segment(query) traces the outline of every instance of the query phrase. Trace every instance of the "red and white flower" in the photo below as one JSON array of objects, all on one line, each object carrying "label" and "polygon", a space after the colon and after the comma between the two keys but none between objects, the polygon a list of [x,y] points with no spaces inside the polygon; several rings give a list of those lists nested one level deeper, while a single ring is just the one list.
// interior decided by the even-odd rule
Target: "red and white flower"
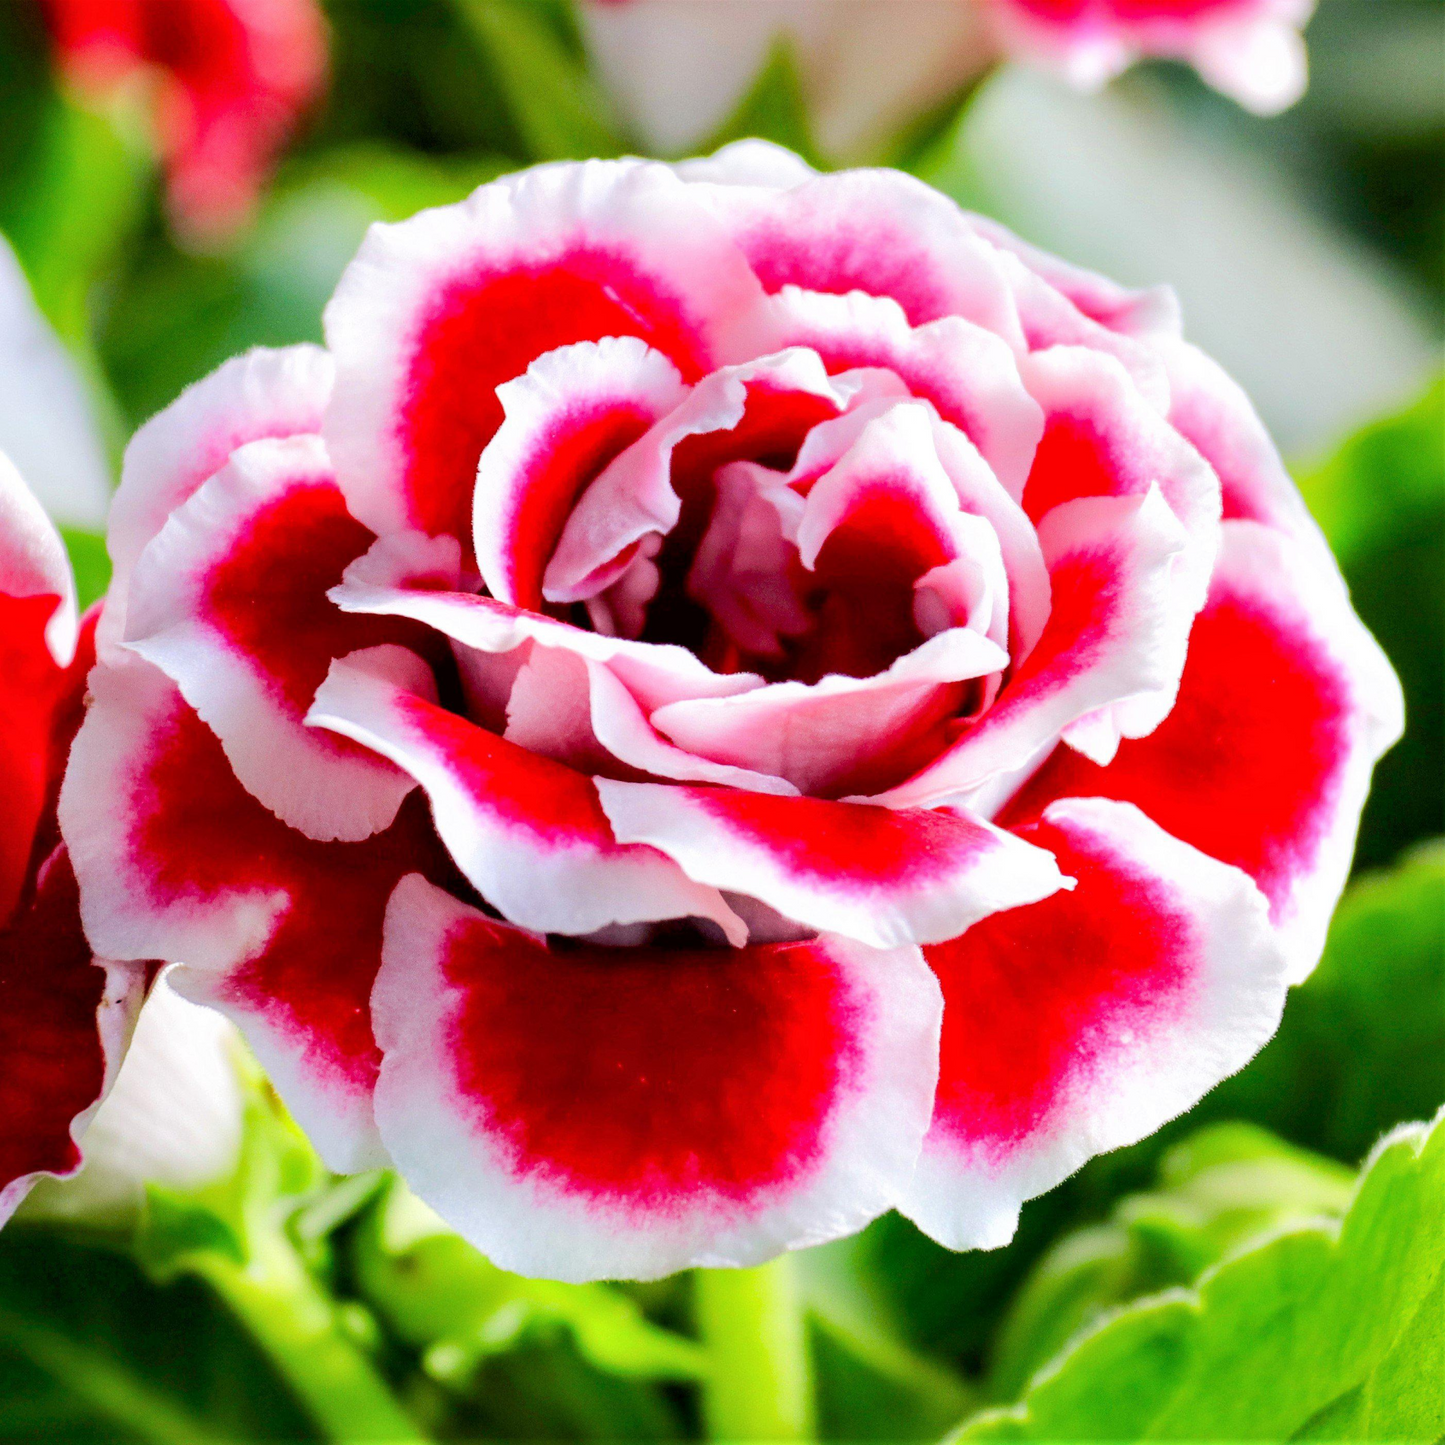
[{"label": "red and white flower", "polygon": [[395,1164],[419,1194],[504,1267],[570,1279],[659,1275],[692,1263],[742,1264],[852,1231],[895,1206],[953,1247],[1002,1243],[1023,1200],[1187,1107],[1271,1036],[1288,982],[1309,972],[1346,869],[1371,765],[1400,730],[1400,693],[1247,401],[1181,337],[1169,295],[1133,293],[1039,253],[902,174],[815,175],[787,152],[749,142],[677,168],[637,160],[541,166],[369,235],[326,312],[327,347],[254,352],[228,363],[140,430],[129,449],[110,536],[117,577],[60,808],[90,938],[107,956],[180,960],[176,986],[234,1017],[334,1168]]},{"label": "red and white flower", "polygon": [[979,0],[993,11],[1002,48],[1010,53],[1034,58],[1064,73],[1074,84],[1091,89],[1104,84],[1143,56],[1165,57],[1190,63],[1209,84],[1257,113],[1273,114],[1293,104],[1304,93],[1307,77],[1306,53],[1301,33],[1314,10],[1315,0]]},{"label": "red and white flower", "polygon": [[154,82],[154,124],[167,167],[171,212],[186,233],[203,239],[227,233],[247,216],[282,144],[322,88],[327,66],[325,25],[317,0],[40,0],[63,69],[83,90],[102,93],[144,77]]},{"label": "red and white flower", "polygon": [[78,622],[73,578],[62,540],[10,461],[0,453],[0,758],[0,1121],[0,1224],[10,1216],[38,1177],[72,1175],[81,1165],[78,1140],[114,1078],[149,979],[146,964],[95,958],[81,928],[75,877],[56,825],[56,802],[67,752],[81,720],[85,679],[93,660],[94,613]]},{"label": "red and white flower", "polygon": [[1254,111],[1273,114],[1296,101],[1304,90],[1307,71],[1302,32],[1316,0],[585,0],[580,15],[591,59],[630,126],[645,144],[668,155],[697,147],[725,125],[781,43],[796,62],[816,140],[826,155],[847,158],[872,153],[899,131],[1006,60],[1030,61],[1056,71],[1076,86],[1094,90],[1143,57],[1159,56],[1191,63],[1210,84]]}]

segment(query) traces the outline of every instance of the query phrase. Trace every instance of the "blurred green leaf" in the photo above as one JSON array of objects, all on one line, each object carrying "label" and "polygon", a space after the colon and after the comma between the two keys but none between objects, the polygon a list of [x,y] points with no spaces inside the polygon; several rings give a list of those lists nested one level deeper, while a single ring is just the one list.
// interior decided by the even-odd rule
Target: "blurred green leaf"
[{"label": "blurred green leaf", "polygon": [[1100,1323],[1039,1374],[1017,1406],[987,1411],[964,1425],[955,1439],[1288,1439],[1328,1412],[1349,1412],[1344,1396],[1376,1398],[1384,1375],[1405,1381],[1430,1439],[1445,1428],[1445,1385],[1428,1371],[1438,1335],[1417,1317],[1437,1289],[1445,1259],[1442,1201],[1445,1197],[1445,1126],[1406,1125],[1386,1139],[1366,1167],[1344,1221],[1292,1228],[1207,1269],[1194,1290],[1171,1290],[1125,1307]]},{"label": "blurred green leaf", "polygon": [[355,1274],[362,1294],[399,1338],[423,1352],[428,1372],[445,1383],[464,1386],[484,1360],[517,1348],[522,1342],[568,1334],[584,1359],[607,1373],[641,1379],[696,1380],[705,1365],[697,1343],[651,1323],[633,1298],[608,1284],[572,1285],[522,1278],[494,1267],[398,1182],[394,1181],[364,1219],[353,1243]]},{"label": "blurred green leaf", "polygon": [[14,1224],[0,1236],[0,1439],[61,1441],[139,1441],[170,1445],[242,1440],[309,1440],[317,1437],[278,1372],[214,1297],[194,1280],[158,1287],[124,1256],[46,1228]]},{"label": "blurred green leaf", "polygon": [[1299,476],[1301,489],[1336,551],[1358,612],[1386,651],[1401,677],[1406,697],[1407,729],[1404,739],[1380,762],[1361,828],[1358,862],[1366,866],[1386,861],[1410,842],[1445,832],[1445,700],[1445,379],[1440,380],[1413,406],[1360,432],[1324,465]]},{"label": "blurred green leaf", "polygon": [[83,610],[104,595],[111,578],[111,564],[104,535],[62,525],[60,530],[67,549],[75,576],[79,606]]},{"label": "blurred green leaf", "polygon": [[568,45],[549,6],[533,0],[453,0],[494,70],[532,161],[618,156],[628,149],[613,121],[608,100],[589,75],[582,57]]},{"label": "blurred green leaf", "polygon": [[992,1398],[1014,1400],[1028,1380],[1072,1337],[1119,1305],[1172,1286],[1186,1285],[1249,1238],[1326,1216],[1339,1217],[1349,1204],[1355,1174],[1336,1162],[1302,1151],[1249,1124],[1215,1124],[1175,1146],[1161,1162],[1159,1189],[1123,1198],[1114,1208],[1110,1222],[1065,1236],[1037,1264],[1000,1327],[988,1383]]},{"label": "blurred green leaf", "polygon": [[819,160],[808,117],[805,95],[793,45],[786,35],[779,35],[773,42],[763,67],[731,115],[708,141],[696,148],[698,154],[708,154],[726,144],[739,139],[757,137],[786,146],[811,163],[818,164]]}]

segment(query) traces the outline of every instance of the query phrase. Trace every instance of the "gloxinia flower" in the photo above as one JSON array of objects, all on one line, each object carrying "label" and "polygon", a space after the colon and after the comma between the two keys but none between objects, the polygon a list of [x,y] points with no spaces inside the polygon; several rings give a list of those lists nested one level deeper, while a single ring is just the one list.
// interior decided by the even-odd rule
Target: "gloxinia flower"
[{"label": "gloxinia flower", "polygon": [[1310,971],[1346,871],[1371,766],[1401,727],[1400,691],[1246,399],[1182,338],[1168,293],[1133,293],[1041,254],[906,175],[880,170],[817,176],[787,151],[748,142],[676,168],[637,160],[541,166],[369,235],[325,313],[327,347],[249,352],[196,385],[134,437],[112,517],[114,585],[60,809],[91,942],[109,956],[181,960],[176,986],[235,1018],[331,1166],[395,1165],[418,1194],[504,1268],[568,1279],[659,1275],[690,1264],[743,1264],[852,1231],[894,1206],[953,1248],[1004,1243],[1021,1206],[1095,1154],[1143,1137],[1246,1062],[1276,1028],[1287,984]]},{"label": "gloxinia flower", "polygon": [[580,12],[589,52],[629,123],[649,146],[669,153],[697,145],[720,128],[760,73],[773,46],[786,42],[796,58],[818,140],[826,154],[847,157],[865,152],[1005,59],[1036,60],[1084,88],[1095,89],[1145,55],[1182,59],[1194,65],[1209,83],[1257,112],[1273,113],[1296,101],[1305,87],[1306,63],[1301,33],[1315,0],[588,0]]},{"label": "gloxinia flower", "polygon": [[817,140],[830,155],[852,156],[882,140],[986,70],[997,58],[987,18],[971,0],[680,0],[587,0],[578,11],[589,53],[628,122],[649,146],[668,153],[696,148],[724,124],[765,66],[775,45],[786,44],[797,63]]},{"label": "gloxinia flower", "polygon": [[1315,0],[979,0],[993,9],[1002,47],[1010,53],[1035,58],[1065,74],[1074,83],[1090,90],[1103,84],[1143,56],[1165,57],[1190,63],[1210,85],[1256,113],[1273,114],[1293,104],[1304,93],[1308,66],[1301,33],[1314,8]]},{"label": "gloxinia flower", "polygon": [[40,1175],[67,1176],[80,1168],[79,1138],[114,1076],[145,990],[148,972],[145,965],[94,958],[81,928],[75,878],[56,826],[56,800],[69,744],[80,724],[85,678],[93,657],[94,615],[78,624],[73,580],[62,541],[10,461],[0,453],[0,768],[0,1086],[0,1223],[7,1219]]},{"label": "gloxinia flower", "polygon": [[154,78],[154,123],[166,163],[171,213],[185,234],[205,239],[228,233],[247,217],[280,149],[302,113],[320,92],[326,72],[326,29],[316,0],[41,0],[63,70],[81,89],[103,93],[140,75]]}]

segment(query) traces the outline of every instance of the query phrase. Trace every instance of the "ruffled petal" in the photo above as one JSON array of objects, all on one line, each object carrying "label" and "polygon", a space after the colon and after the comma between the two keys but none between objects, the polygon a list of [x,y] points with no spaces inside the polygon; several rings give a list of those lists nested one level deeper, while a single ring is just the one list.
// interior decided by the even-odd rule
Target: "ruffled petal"
[{"label": "ruffled petal", "polygon": [[584,935],[614,925],[698,917],[714,920],[736,943],[745,940],[745,930],[717,891],[693,882],[665,856],[650,848],[620,844],[614,839],[591,778],[476,726],[414,691],[405,675],[403,649],[374,649],[335,663],[317,698],[309,722],[355,740],[397,763],[427,791],[438,832],[462,872],[488,903],[516,924],[543,932]]},{"label": "ruffled petal", "polygon": [[752,673],[718,674],[681,646],[646,643],[594,632],[473,593],[441,589],[436,579],[444,572],[435,555],[438,539],[427,540],[414,533],[381,539],[347,570],[342,583],[328,594],[344,612],[360,615],[401,617],[420,622],[469,649],[506,655],[529,643],[569,650],[584,658],[606,664],[648,711],[681,698],[728,696],[758,687],[762,680]]},{"label": "ruffled petal", "polygon": [[1008,656],[993,640],[967,628],[951,628],[933,636],[881,673],[861,678],[832,673],[811,684],[795,681],[770,684],[733,695],[680,701],[657,708],[649,717],[654,727],[684,750],[717,762],[782,777],[803,793],[833,797],[846,793],[880,793],[915,772],[947,742],[949,724],[965,705],[965,683],[999,672]]},{"label": "ruffled petal", "polygon": [[137,430],[126,449],[121,482],[111,505],[106,538],[114,569],[99,638],[101,653],[108,653],[124,637],[128,582],[138,557],[174,511],[225,464],[232,450],[255,440],[317,433],[331,391],[334,371],[329,355],[317,346],[299,345],[282,349],[256,348],[231,360],[181,393],[172,403]]},{"label": "ruffled petal", "polygon": [[1111,765],[1102,769],[1066,750],[1056,751],[1010,805],[1005,816],[1013,822],[1035,816],[1054,798],[1078,794],[1134,802],[1169,833],[1252,876],[1268,899],[1288,956],[1291,983],[1306,977],[1319,957],[1330,916],[1347,874],[1359,818],[1374,763],[1401,735],[1403,706],[1399,684],[1384,655],[1353,613],[1337,577],[1321,572],[1313,550],[1257,523],[1229,521],[1209,601],[1195,625],[1177,703],[1165,722],[1145,740],[1124,743]]},{"label": "ruffled petal", "polygon": [[1052,612],[1038,644],[1008,681],[992,707],[935,760],[882,797],[890,806],[916,806],[971,793],[989,781],[1042,756],[1067,726],[1109,704],[1153,694],[1175,695],[1195,610],[1175,593],[1173,563],[1188,537],[1156,487],[1142,497],[1082,497],[1055,507],[1038,529],[1054,594]]},{"label": "ruffled petal", "polygon": [[499,1266],[569,1280],[661,1276],[691,1265],[749,1266],[790,1249],[849,1234],[890,1206],[908,1182],[931,1105],[939,1012],[938,988],[914,948],[882,953],[834,938],[744,950],[548,948],[541,939],[495,922],[417,879],[399,886],[388,913],[386,959],[372,1003],[384,1056],[376,1103],[384,1138],[410,1186]]},{"label": "ruffled petal", "polygon": [[946,941],[998,910],[1036,902],[1065,884],[1049,854],[964,813],[947,810],[895,810],[864,804],[804,798],[775,798],[716,787],[687,787],[597,779],[602,806],[619,841],[649,844],[671,856],[693,879],[761,901],[791,920],[880,948]]},{"label": "ruffled petal", "polygon": [[174,513],[137,562],[131,587],[125,644],[173,677],[186,699],[215,731],[241,784],[278,817],[319,841],[358,841],[389,825],[412,784],[405,774],[367,751],[304,726],[305,715],[333,657],[367,645],[408,636],[403,627],[344,615],[326,597],[348,566],[373,540],[369,531],[349,515],[319,437],[250,442]]},{"label": "ruffled petal", "polygon": [[5,1222],[40,1175],[68,1176],[82,1165],[79,1142],[87,1124],[115,1078],[150,978],[146,965],[95,959],[81,927],[75,879],[66,852],[59,848],[41,868],[35,890],[17,915],[0,932],[0,1225]]},{"label": "ruffled petal", "polygon": [[[44,609],[38,613],[34,604],[25,611],[34,612],[54,664],[64,667],[74,655],[78,628],[76,592],[68,555],[59,533],[8,457],[0,452],[0,598],[31,601]],[[7,628],[7,638],[14,634]]]},{"label": "ruffled petal", "polygon": [[943,419],[959,427],[974,443],[1012,495],[1020,496],[1043,425],[1041,409],[1022,384],[1014,351],[998,335],[953,315],[913,328],[899,302],[859,291],[840,296],[786,286],[772,299],[784,344],[810,347],[820,355],[831,373],[862,367],[884,368],[895,374],[914,396],[929,401]]},{"label": "ruffled petal", "polygon": [[905,174],[889,170],[856,170],[815,177],[780,193],[772,188],[725,185],[706,188],[710,205],[728,226],[769,294],[788,286],[841,296],[854,291],[891,298],[900,304],[910,324],[917,326],[948,316],[961,317],[998,334],[1018,350],[1023,345],[1019,319],[994,247],[975,234],[963,212],[943,194]]},{"label": "ruffled petal", "polygon": [[1070,799],[1054,804],[1024,836],[1057,854],[1061,868],[1078,880],[1075,890],[987,919],[956,940],[924,950],[945,997],[939,1086],[933,1121],[903,1212],[949,1248],[997,1248],[1012,1238],[1021,1203],[1055,1186],[1095,1154],[1143,1139],[1246,1063],[1275,1031],[1286,994],[1284,961],[1269,927],[1264,900],[1247,877],[1171,837],[1132,807],[1100,799]]},{"label": "ruffled petal", "polygon": [[561,346],[613,336],[636,336],[670,359],[688,382],[767,348],[762,293],[746,262],[685,183],[664,165],[635,161],[538,166],[482,187],[463,203],[423,212],[399,224],[374,226],[341,281],[325,313],[326,338],[339,368],[336,391],[324,428],[351,511],[380,534],[408,527],[469,538],[472,491],[479,457],[504,418],[495,388],[523,374],[536,358]]},{"label": "ruffled petal", "polygon": [[686,393],[678,371],[667,358],[634,337],[610,337],[598,342],[581,342],[543,354],[522,375],[496,389],[505,419],[481,455],[473,506],[473,544],[481,576],[494,597],[535,610],[542,607],[542,577],[576,499],[609,462],[682,401]]},{"label": "ruffled petal", "polygon": [[238,1023],[278,1088],[331,1167],[344,1171],[385,1163],[371,1117],[371,1094],[378,1060],[366,1005],[379,961],[383,910],[396,878],[418,868],[441,882],[456,878],[417,798],[406,803],[392,828],[361,843],[316,843],[280,822],[238,784],[218,742],[163,674],[138,658],[124,658],[91,674],[93,702],[73,748],[60,806],[61,824],[75,862],[86,934],[108,956],[185,962],[170,978],[186,996],[222,1009]]}]

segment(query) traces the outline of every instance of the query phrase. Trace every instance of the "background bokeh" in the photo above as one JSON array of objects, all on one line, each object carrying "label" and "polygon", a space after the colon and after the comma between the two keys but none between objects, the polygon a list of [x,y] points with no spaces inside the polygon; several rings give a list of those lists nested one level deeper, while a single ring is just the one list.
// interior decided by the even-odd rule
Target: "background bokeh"
[{"label": "background bokeh", "polygon": [[[1445,853],[1429,842],[1445,832],[1445,429],[1440,371],[1445,280],[1445,5],[1439,0],[1323,0],[1308,33],[1313,79],[1306,99],[1279,119],[1250,118],[1176,66],[1142,66],[1099,97],[1080,97],[1041,75],[1007,68],[897,141],[888,157],[1044,246],[1131,283],[1176,285],[1189,332],[1250,390],[1336,550],[1357,606],[1405,681],[1409,732],[1383,764],[1363,825],[1357,869],[1319,972],[1292,999],[1280,1035],[1257,1061],[1156,1139],[1102,1159],[1026,1210],[1015,1244],[994,1254],[948,1255],[895,1216],[802,1260],[820,1431],[826,1439],[932,1439],[983,1405],[1012,1401],[1079,1324],[1166,1286],[1187,1285],[1253,1231],[1346,1208],[1354,1170],[1381,1132],[1445,1103]],[[701,1430],[687,1280],[635,1288],[538,1286],[500,1275],[385,1178],[328,1180],[244,1064],[226,1063],[214,1131],[233,1131],[228,1177],[200,1188],[174,1177],[139,1216],[113,1187],[96,1206],[51,1188],[0,1237],[0,1438],[183,1440],[341,1438],[338,1422],[319,1420],[276,1361],[316,1343],[290,1334],[299,1302],[372,1368],[421,1430],[449,1439],[690,1439]],[[95,465],[114,477],[126,436],[185,386],[245,346],[321,339],[320,310],[368,224],[459,198],[483,180],[538,160],[633,150],[587,63],[572,12],[561,0],[328,0],[332,75],[249,223],[225,240],[183,244],[168,221],[143,107],[128,93],[95,108],[58,83],[37,3],[0,0],[0,222],[46,318],[79,364],[100,434],[92,461],[47,456],[58,471]],[[809,150],[807,105],[784,49],[717,139],[754,132]],[[62,516],[85,592],[99,595],[107,567],[92,498]],[[226,1042],[207,1042],[209,1063],[173,1058],[150,1093],[178,1111]],[[19,376],[0,379],[0,429],[25,392]],[[1336,1406],[1316,1432],[1348,1437],[1359,1418]],[[138,1146],[123,1132],[107,1156],[135,1166]]]}]

